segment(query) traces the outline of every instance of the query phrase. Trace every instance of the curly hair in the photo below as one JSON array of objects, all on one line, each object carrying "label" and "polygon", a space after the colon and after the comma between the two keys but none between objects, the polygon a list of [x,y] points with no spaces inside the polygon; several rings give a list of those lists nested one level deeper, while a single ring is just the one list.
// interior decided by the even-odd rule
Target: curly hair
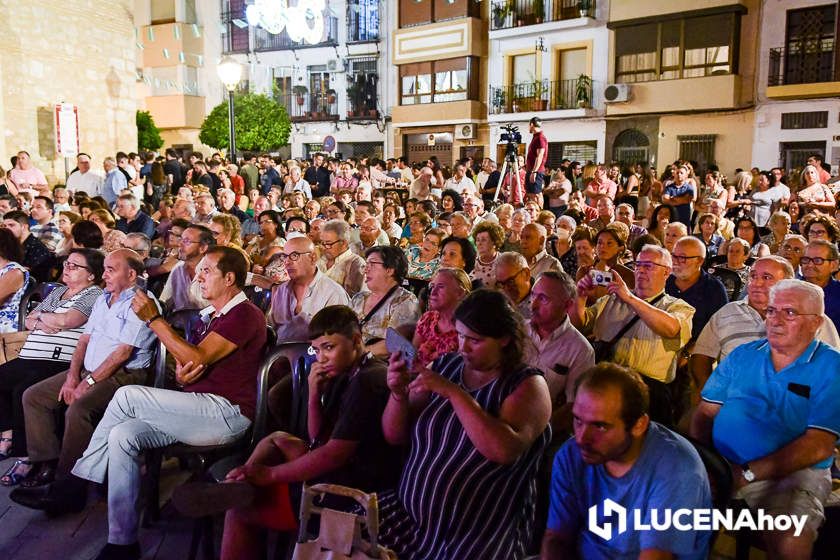
[{"label": "curly hair", "polygon": [[474,228],[472,232],[472,236],[474,240],[480,233],[487,233],[497,250],[501,249],[505,241],[505,231],[498,223],[485,220],[481,220]]},{"label": "curly hair", "polygon": [[830,216],[821,214],[813,214],[805,219],[802,228],[803,234],[808,239],[810,230],[813,225],[818,223],[823,225],[826,229],[829,239],[833,243],[837,243],[838,239],[840,239],[840,227],[838,227],[837,221]]}]

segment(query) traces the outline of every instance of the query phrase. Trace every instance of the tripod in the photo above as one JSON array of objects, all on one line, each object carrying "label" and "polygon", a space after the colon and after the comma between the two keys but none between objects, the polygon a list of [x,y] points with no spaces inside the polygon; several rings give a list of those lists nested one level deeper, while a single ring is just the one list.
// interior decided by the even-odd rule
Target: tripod
[{"label": "tripod", "polygon": [[515,143],[508,142],[504,161],[500,173],[499,181],[494,196],[492,205],[495,209],[499,204],[499,196],[507,173],[511,175],[509,184],[513,189],[514,183],[521,193],[522,187],[520,179],[517,147]]}]

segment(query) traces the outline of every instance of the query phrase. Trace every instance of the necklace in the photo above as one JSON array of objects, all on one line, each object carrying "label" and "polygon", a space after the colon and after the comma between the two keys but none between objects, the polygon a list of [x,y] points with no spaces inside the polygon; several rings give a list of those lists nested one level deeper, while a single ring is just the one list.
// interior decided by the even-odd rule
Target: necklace
[{"label": "necklace", "polygon": [[486,262],[479,256],[478,257],[478,263],[484,266],[488,266],[494,263],[497,257],[493,257],[490,261]]}]

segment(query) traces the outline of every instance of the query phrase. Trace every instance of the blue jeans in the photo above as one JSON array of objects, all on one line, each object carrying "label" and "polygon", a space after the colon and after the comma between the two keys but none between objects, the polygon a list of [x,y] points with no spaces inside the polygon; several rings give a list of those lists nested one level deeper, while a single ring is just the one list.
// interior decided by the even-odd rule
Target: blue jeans
[{"label": "blue jeans", "polygon": [[110,402],[83,455],[75,464],[72,473],[81,478],[102,484],[108,476],[108,501],[109,543],[123,545],[137,542],[139,519],[139,502],[141,487],[141,466],[145,450],[164,447],[177,442],[199,446],[231,443],[244,435],[252,422],[241,414],[238,406],[219,396],[206,393],[189,393],[135,385],[121,387]]}]

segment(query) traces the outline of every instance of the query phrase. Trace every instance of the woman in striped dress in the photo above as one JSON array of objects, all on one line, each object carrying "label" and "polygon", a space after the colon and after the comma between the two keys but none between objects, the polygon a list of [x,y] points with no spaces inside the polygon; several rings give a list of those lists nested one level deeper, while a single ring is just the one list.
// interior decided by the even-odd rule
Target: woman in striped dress
[{"label": "woman in striped dress", "polygon": [[512,560],[523,557],[533,528],[534,502],[538,462],[550,437],[549,421],[551,408],[546,382],[539,371],[522,365],[524,334],[521,318],[501,293],[483,289],[469,294],[454,312],[460,351],[437,358],[430,370],[415,366],[416,377],[411,383],[401,354],[392,355],[387,381],[392,392],[383,417],[383,431],[390,444],[410,444],[410,453],[397,490],[380,494],[380,542],[396,551],[401,560],[483,559]]}]

